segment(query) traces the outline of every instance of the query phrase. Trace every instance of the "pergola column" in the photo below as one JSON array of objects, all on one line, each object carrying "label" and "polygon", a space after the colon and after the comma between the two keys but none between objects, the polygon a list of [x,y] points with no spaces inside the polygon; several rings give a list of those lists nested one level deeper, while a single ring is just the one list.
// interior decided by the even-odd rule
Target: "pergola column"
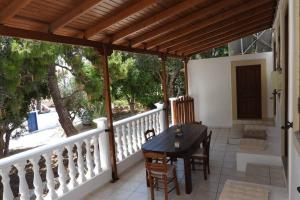
[{"label": "pergola column", "polygon": [[188,62],[188,58],[184,58],[183,60],[184,68],[184,72],[185,82],[184,80],[185,84],[185,95],[188,95],[188,71],[187,66]]},{"label": "pergola column", "polygon": [[99,55],[100,53],[102,67],[103,73],[104,91],[105,103],[105,107],[107,118],[108,131],[109,135],[110,154],[110,158],[112,170],[112,180],[113,182],[119,179],[118,178],[116,159],[115,144],[113,125],[112,112],[111,104],[110,87],[109,75],[108,62],[108,56],[112,54],[112,50],[108,48],[106,47],[108,46],[104,45],[101,49],[98,49]]},{"label": "pergola column", "polygon": [[159,58],[161,58],[162,76],[162,81],[163,97],[164,104],[165,116],[165,124],[166,126],[164,127],[169,127],[168,110],[169,101],[168,97],[167,80],[166,63],[165,65],[166,57],[167,56],[163,55]]}]

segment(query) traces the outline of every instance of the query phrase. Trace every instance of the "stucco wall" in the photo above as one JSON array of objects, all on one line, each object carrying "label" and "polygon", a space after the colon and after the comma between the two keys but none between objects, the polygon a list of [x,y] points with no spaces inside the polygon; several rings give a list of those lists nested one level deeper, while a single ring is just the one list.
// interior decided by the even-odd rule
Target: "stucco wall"
[{"label": "stucco wall", "polygon": [[236,119],[235,87],[234,74],[233,74],[235,66],[248,65],[261,64],[262,74],[262,107],[263,118],[273,118],[273,102],[270,98],[272,95],[272,91],[270,75],[273,68],[273,55],[271,51],[267,53],[264,53],[215,58],[208,59],[192,60],[188,62],[189,89],[189,93],[195,100],[195,111],[196,119],[202,121],[209,126],[218,127],[231,127],[234,119]]}]

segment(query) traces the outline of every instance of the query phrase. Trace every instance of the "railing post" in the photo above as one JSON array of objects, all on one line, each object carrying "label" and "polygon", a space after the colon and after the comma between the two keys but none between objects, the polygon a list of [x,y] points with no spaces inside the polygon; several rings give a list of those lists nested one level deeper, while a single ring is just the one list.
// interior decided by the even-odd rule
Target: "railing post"
[{"label": "railing post", "polygon": [[161,64],[162,76],[162,80],[163,96],[164,103],[165,119],[165,123],[167,128],[169,126],[168,113],[168,104],[169,104],[168,100],[168,96],[167,81],[167,75],[166,62],[165,64],[166,60],[166,56],[165,55],[161,55]]},{"label": "railing post", "polygon": [[[112,167],[108,164],[110,163],[109,158],[109,137],[108,132],[104,132],[106,133],[100,134],[99,138],[99,142],[100,158],[101,166],[102,170],[109,169]],[[94,121],[97,123],[97,127],[102,129],[107,130],[108,126],[107,122],[107,118],[101,118]]]},{"label": "railing post", "polygon": [[188,84],[188,68],[187,70],[188,61],[189,61],[187,57],[183,59],[184,69],[184,78],[185,76],[184,80],[185,78],[184,84],[185,82],[185,95],[188,95],[188,87],[189,89]]},{"label": "railing post", "polygon": [[166,123],[165,117],[165,113],[163,109],[164,109],[164,104],[158,103],[157,103],[154,105],[158,108],[156,109],[160,109],[159,116],[159,122],[160,126],[158,127],[160,127],[159,132],[161,132],[167,128],[166,124],[165,121]]},{"label": "railing post", "polygon": [[116,161],[115,140],[113,127],[112,112],[111,104],[110,89],[109,73],[108,64],[108,56],[113,52],[105,45],[103,45],[102,48],[98,49],[100,56],[101,54],[102,59],[102,63],[104,88],[105,106],[107,116],[107,120],[109,136],[110,155],[110,159],[112,170],[112,180],[113,182],[117,180],[118,180],[117,166]]}]

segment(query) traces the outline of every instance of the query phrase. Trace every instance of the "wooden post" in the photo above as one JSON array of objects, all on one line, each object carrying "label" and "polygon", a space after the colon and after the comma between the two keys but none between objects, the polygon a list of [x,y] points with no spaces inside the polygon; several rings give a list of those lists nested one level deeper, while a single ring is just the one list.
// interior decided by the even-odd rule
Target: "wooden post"
[{"label": "wooden post", "polygon": [[184,70],[185,84],[185,94],[187,97],[188,93],[188,69],[187,71],[188,58],[184,58],[186,59],[183,59],[184,66]]},{"label": "wooden post", "polygon": [[109,77],[108,60],[106,56],[111,55],[112,51],[111,50],[106,47],[108,46],[103,45],[103,48],[98,50],[99,53],[102,58],[101,61],[103,73],[104,83],[104,87],[105,107],[106,112],[107,116],[107,123],[109,135],[110,155],[110,159],[112,170],[112,182],[118,180],[118,175],[117,171],[116,158],[115,146],[114,133],[113,127],[112,112],[111,106],[110,87]]},{"label": "wooden post", "polygon": [[163,97],[164,102],[165,118],[165,124],[167,129],[169,127],[168,110],[168,105],[169,105],[168,101],[168,97],[167,82],[167,77],[166,66],[165,62],[166,60],[166,56],[164,55],[162,55],[161,58],[162,75],[162,81]]}]

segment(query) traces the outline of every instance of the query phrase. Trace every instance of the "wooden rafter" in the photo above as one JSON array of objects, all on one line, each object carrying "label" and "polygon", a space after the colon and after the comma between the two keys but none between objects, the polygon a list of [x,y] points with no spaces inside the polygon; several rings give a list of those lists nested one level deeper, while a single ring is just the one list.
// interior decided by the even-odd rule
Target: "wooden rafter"
[{"label": "wooden rafter", "polygon": [[189,57],[200,52],[202,52],[208,50],[212,48],[216,48],[224,45],[235,40],[240,38],[245,37],[254,33],[256,33],[264,30],[270,28],[270,25],[264,25],[266,26],[256,27],[257,28],[253,27],[251,30],[240,33],[236,33],[235,35],[229,36],[226,38],[219,38],[218,40],[212,41],[211,42],[201,46],[197,47],[186,52],[185,51],[185,55]]},{"label": "wooden rafter", "polygon": [[192,46],[185,48],[185,50],[181,52],[184,54],[186,54],[185,53],[195,49],[198,49],[199,47],[208,45],[213,44],[217,41],[221,41],[230,39],[231,38],[236,36],[237,35],[243,35],[243,33],[251,31],[254,29],[260,29],[260,31],[262,27],[264,28],[263,31],[266,27],[270,27],[270,24],[271,20],[270,20],[266,22],[263,22],[259,24],[254,27],[245,27],[241,29],[238,31],[234,32],[230,34],[225,35],[222,37],[217,36],[205,41],[200,44]]},{"label": "wooden rafter", "polygon": [[184,53],[190,50],[206,44],[219,39],[226,38],[233,36],[237,33],[240,33],[251,30],[252,27],[258,27],[262,26],[264,27],[271,24],[272,18],[266,18],[265,21],[261,21],[256,23],[255,25],[250,27],[250,26],[245,25],[238,27],[235,28],[230,31],[226,31],[220,34],[216,34],[211,37],[207,38],[204,39],[200,41],[184,47],[176,51]]},{"label": "wooden rafter", "polygon": [[222,1],[216,3],[203,9],[198,10],[184,17],[165,25],[158,28],[154,30],[141,35],[135,38],[131,39],[131,43],[133,47],[136,47],[142,43],[147,41],[153,38],[157,37],[161,35],[169,32],[186,25],[196,20],[202,19],[206,17],[210,14],[219,11],[224,8],[224,7],[229,5],[234,1],[234,2],[238,2],[238,0],[222,0]]},{"label": "wooden rafter", "polygon": [[5,8],[0,11],[0,24],[4,24],[5,22],[6,21],[15,16],[18,12],[20,10],[28,5],[32,0],[12,0]]},{"label": "wooden rafter", "polygon": [[197,38],[210,34],[211,32],[218,31],[223,29],[227,29],[229,27],[233,26],[238,25],[241,23],[247,23],[248,20],[254,17],[260,17],[260,16],[270,12],[274,10],[272,8],[268,8],[260,7],[262,8],[255,9],[249,12],[241,14],[238,16],[234,16],[233,18],[227,19],[225,20],[209,26],[205,28],[180,37],[169,41],[158,46],[161,51],[173,51],[172,47],[177,47],[183,43],[187,42],[196,38]]},{"label": "wooden rafter", "polygon": [[174,54],[173,55],[166,53],[150,50],[141,49],[137,48],[130,48],[126,46],[110,44],[106,44],[101,42],[94,41],[83,39],[57,35],[46,33],[40,32],[21,29],[9,27],[8,26],[0,25],[0,35],[7,36],[22,38],[29,39],[44,41],[59,43],[65,44],[76,45],[98,48],[104,45],[110,46],[108,47],[113,50],[126,51],[136,53],[147,54],[161,56],[162,54],[166,56],[178,58],[181,58],[181,56]]},{"label": "wooden rafter", "polygon": [[105,19],[100,21],[99,23],[94,26],[90,28],[85,31],[85,38],[90,38],[100,32],[112,25],[132,15],[137,12],[146,8],[155,3],[156,3],[156,0],[140,0],[126,8],[114,14],[109,17],[105,18]]},{"label": "wooden rafter", "polygon": [[73,20],[87,12],[89,10],[98,5],[102,0],[84,0],[86,1],[82,1],[79,5],[76,6],[71,10],[62,16],[61,16],[56,20],[50,24],[50,32],[54,33],[60,28],[64,26]]},{"label": "wooden rafter", "polygon": [[237,7],[231,9],[227,11],[214,16],[210,18],[197,23],[194,23],[185,27],[185,28],[175,30],[175,31],[153,40],[152,41],[147,43],[147,47],[150,48],[157,46],[161,44],[172,40],[188,34],[219,22],[230,18],[234,16],[237,16],[246,12],[247,12],[252,9],[261,7],[262,6],[269,6],[270,0],[261,0],[259,1],[249,1]]},{"label": "wooden rafter", "polygon": [[112,42],[117,44],[128,35],[133,34],[140,30],[157,22],[177,14],[180,12],[192,7],[205,1],[203,0],[186,0],[184,1],[158,13],[157,13],[150,17],[133,25],[121,30],[114,34],[112,38]]},{"label": "wooden rafter", "polygon": [[211,39],[217,37],[233,33],[240,30],[244,28],[254,27],[254,26],[263,23],[261,22],[265,23],[266,21],[270,22],[274,18],[273,17],[272,13],[263,13],[263,15],[254,17],[255,18],[249,19],[247,20],[249,21],[242,21],[238,24],[230,25],[232,26],[227,26],[226,28],[215,31],[195,38],[179,45],[170,48],[168,52],[172,52],[176,51],[179,52],[183,52],[189,47],[201,44],[203,42]]}]

